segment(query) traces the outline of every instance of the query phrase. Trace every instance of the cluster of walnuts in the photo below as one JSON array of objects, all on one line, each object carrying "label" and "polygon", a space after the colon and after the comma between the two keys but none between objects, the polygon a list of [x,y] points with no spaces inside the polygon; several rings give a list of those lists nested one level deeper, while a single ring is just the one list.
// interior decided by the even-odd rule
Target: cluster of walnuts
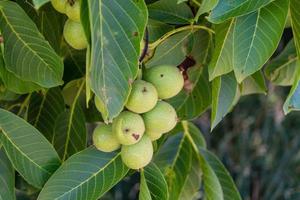
[{"label": "cluster of walnuts", "polygon": [[[139,169],[145,166],[151,161],[153,154],[153,149],[152,142],[160,138],[163,134],[172,130],[177,125],[177,115],[175,109],[168,103],[162,100],[168,99],[176,95],[182,90],[184,83],[183,76],[178,68],[174,66],[164,65],[160,65],[145,70],[143,77],[144,80],[135,80],[132,85],[132,89],[128,100],[125,106],[126,108],[113,122],[112,124],[99,124],[94,131],[93,136],[93,141],[96,148],[102,151],[107,152],[115,151],[121,147],[121,157],[125,165],[132,169]],[[98,110],[101,103],[98,98],[95,98],[95,103]]]},{"label": "cluster of walnuts", "polygon": [[[177,115],[175,109],[168,103],[162,100],[176,96],[182,89],[184,84],[184,79],[179,69],[174,66],[162,65],[147,69],[143,75],[143,80],[135,80],[132,84],[132,90],[125,106],[126,110],[120,113],[120,115],[114,120],[112,124],[99,124],[94,131],[93,136],[93,141],[96,148],[104,152],[111,152],[121,148],[121,156],[124,163],[131,169],[139,169],[145,166],[151,161],[153,154],[153,147],[152,142],[160,138],[163,134],[172,130],[177,125]],[[80,21],[80,0],[51,0],[53,7],[59,12],[67,15],[69,19],[66,21],[63,34],[66,42],[75,49],[79,50],[87,48],[87,42],[82,25]],[[101,101],[97,98],[95,98],[96,107],[101,111]]]},{"label": "cluster of walnuts", "polygon": [[80,0],[51,0],[52,6],[59,12],[67,15],[69,19],[65,22],[64,29],[63,33],[65,40],[69,45],[75,49],[79,50],[84,49],[86,48],[88,43],[87,42],[84,31],[82,25],[80,21]]}]

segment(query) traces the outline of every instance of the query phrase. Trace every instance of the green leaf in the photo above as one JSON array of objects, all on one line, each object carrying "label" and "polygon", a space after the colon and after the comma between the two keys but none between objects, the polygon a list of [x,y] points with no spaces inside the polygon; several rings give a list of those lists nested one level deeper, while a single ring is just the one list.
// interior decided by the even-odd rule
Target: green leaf
[{"label": "green leaf", "polygon": [[200,147],[204,147],[206,146],[204,138],[200,132],[192,123],[185,122],[179,125],[172,131],[172,135],[168,137],[167,141],[161,146],[157,154],[155,155],[154,162],[162,169],[168,183],[170,196],[169,199],[192,199],[189,197],[194,197],[199,190],[201,183],[201,175],[202,173],[197,159],[197,155],[195,155],[190,142],[190,138],[194,138],[194,144]]},{"label": "green leaf", "polygon": [[200,7],[197,12],[195,17],[195,21],[199,21],[198,20],[200,16],[201,15],[210,11],[216,6],[219,0],[203,0],[200,6]]},{"label": "green leaf", "polygon": [[[75,100],[80,101],[82,97],[83,99],[84,97],[85,91],[85,88],[81,88],[83,80],[81,77],[80,79],[76,79],[69,82],[65,85],[62,91],[62,93],[64,100],[66,104],[67,105],[71,107],[73,103]],[[81,89],[81,91],[79,94],[79,90]],[[79,95],[77,99],[76,96],[78,95]]]},{"label": "green leaf", "polygon": [[264,77],[262,72],[260,71],[259,71],[254,74],[248,77],[242,82],[241,87],[241,95],[259,94],[267,94],[267,89]]},{"label": "green leaf", "polygon": [[65,162],[62,165],[54,174],[45,185],[39,195],[38,200],[68,199],[77,200],[97,200],[124,177],[128,173],[128,168],[123,163],[121,159],[120,153],[113,152],[111,153],[106,153],[99,151],[94,147],[91,147],[74,155]]},{"label": "green leaf", "polygon": [[170,196],[170,199],[178,199],[181,193],[185,183],[187,180],[189,172],[191,168],[192,160],[192,149],[189,143],[188,142],[187,138],[182,135],[178,135],[181,136],[180,141],[177,152],[176,153],[174,159],[169,167],[168,167],[166,175],[166,179],[168,183]]},{"label": "green leaf", "polygon": [[184,60],[186,56],[191,51],[187,46],[189,45],[187,45],[190,41],[194,31],[188,30],[173,35],[168,38],[161,43],[155,50],[155,52],[152,58],[146,63],[146,67],[152,67],[158,65],[164,64],[165,65],[170,65],[177,66]]},{"label": "green leaf", "polygon": [[265,74],[268,79],[274,84],[276,85],[287,86],[291,85],[295,82],[296,76],[296,71],[299,66],[297,66],[297,62],[298,58],[296,53],[296,49],[294,44],[294,40],[291,40],[280,54],[267,65],[265,69]]},{"label": "green leaf", "polygon": [[50,0],[32,0],[33,3],[35,8],[38,9],[42,6],[48,2],[50,2]]},{"label": "green leaf", "polygon": [[56,120],[60,114],[60,113],[64,112],[65,108],[65,105],[64,100],[62,96],[61,91],[59,88],[52,88],[43,93],[35,93],[31,95],[28,110],[28,122],[30,123],[38,129],[48,140],[48,141],[52,142],[53,137],[54,133],[54,128]]},{"label": "green leaf", "polygon": [[139,200],[150,200],[152,199],[151,195],[150,190],[147,185],[147,184],[144,173],[143,172],[142,170],[140,177],[141,175],[140,180],[140,185]]},{"label": "green leaf", "polygon": [[[286,100],[283,107],[285,114],[295,110],[300,110],[300,68],[298,68],[296,72],[294,83]],[[299,66],[300,64],[300,59],[299,61],[300,53],[300,24],[299,19],[300,15],[299,10],[300,2],[296,0],[291,0],[290,3],[291,22],[293,31],[294,39],[296,50],[298,56],[298,60],[296,61],[296,65]]]},{"label": "green leaf", "polygon": [[291,20],[295,44],[298,57],[300,57],[300,21],[299,19],[300,15],[299,10],[300,2],[297,0],[290,0],[290,8]]},{"label": "green leaf", "polygon": [[[194,159],[196,158],[199,163],[195,166],[199,165],[201,170],[203,183],[204,187],[205,197],[205,199],[212,200],[223,200],[223,194],[221,186],[216,174],[213,170],[212,168],[201,154],[200,155],[201,150],[206,148],[205,141],[202,134],[201,133],[192,123],[186,121],[182,121],[181,124],[184,134],[187,138],[190,146],[192,147],[193,157]],[[196,175],[195,175],[192,177],[194,181]]]},{"label": "green leaf", "polygon": [[157,40],[165,34],[170,31],[174,29],[174,26],[172,25],[167,24],[160,21],[149,19],[148,18],[147,30],[148,28],[149,36],[149,42],[153,42]]},{"label": "green leaf", "polygon": [[210,166],[213,170],[217,177],[221,185],[223,193],[224,199],[225,200],[240,200],[242,199],[234,182],[231,176],[222,163],[214,154],[206,150],[202,149],[201,152],[201,153],[204,157],[206,161]]},{"label": "green leaf", "polygon": [[137,77],[138,71],[138,62],[140,50],[140,43],[144,35],[144,30],[146,26],[147,16],[147,9],[144,1],[142,0],[133,1],[129,0],[117,1],[90,0],[88,3],[90,17],[91,33],[91,58],[89,75],[91,88],[98,98],[100,98],[104,106],[103,117],[105,121],[110,121],[118,115],[122,110],[130,92],[131,86],[131,82]]},{"label": "green leaf", "polygon": [[[295,81],[292,86],[288,96],[284,104],[283,109],[285,114],[287,114],[292,111],[299,111],[300,109],[300,68],[298,68],[295,73],[296,73],[295,78],[296,76]],[[296,62],[296,65],[299,66],[300,66],[300,62],[299,58]]]},{"label": "green leaf", "polygon": [[193,14],[191,10],[188,5],[184,3],[178,4],[175,3],[174,0],[160,0],[156,2],[149,5],[148,4],[149,17],[152,19],[171,24],[188,24],[191,22],[193,18]]},{"label": "green leaf", "polygon": [[15,93],[9,90],[2,84],[2,80],[0,78],[0,101],[13,101],[19,98],[19,97],[20,96]]},{"label": "green leaf", "polygon": [[5,153],[4,150],[1,149],[1,143],[0,146],[0,186],[1,184],[0,191],[0,199],[7,200],[15,200],[15,188],[14,190],[15,184],[15,173],[13,167],[10,162]]},{"label": "green leaf", "polygon": [[7,69],[23,80],[33,82],[41,86],[49,88],[62,84],[63,66],[62,60],[55,52],[47,41],[43,37],[34,23],[21,8],[15,3],[11,1],[0,1],[0,26],[4,40],[4,58]]},{"label": "green leaf", "polygon": [[14,114],[4,110],[0,108],[0,129],[2,133],[0,133],[0,139],[7,154],[15,169],[23,176],[26,181],[37,188],[41,188],[48,179],[52,174],[58,167],[60,165],[60,161],[58,156],[54,149],[48,141],[44,138],[40,132],[28,123]]},{"label": "green leaf", "polygon": [[220,0],[216,6],[214,8],[208,18],[209,21],[213,23],[220,23],[227,20],[228,19],[239,16],[244,15],[257,10],[262,7],[275,0],[259,0],[261,1],[253,0],[242,0],[238,1],[224,0]]},{"label": "green leaf", "polygon": [[[198,158],[198,154],[195,153],[192,149],[193,144],[200,148],[201,147],[205,148],[206,146],[205,140],[203,136],[197,127],[191,123],[186,121],[181,122],[183,123],[177,125],[175,129],[172,132],[173,135],[169,137],[165,144],[160,148],[158,153],[155,158],[155,162],[159,164],[158,165],[164,172],[167,180],[169,184],[170,198],[168,199],[173,199],[175,194],[176,199],[194,199],[197,195],[200,189],[202,172]],[[191,139],[194,141],[191,145]],[[185,154],[189,154],[188,156]]]},{"label": "green leaf", "polygon": [[38,90],[42,88],[38,85],[32,82],[22,80],[19,78],[14,74],[12,72],[8,71],[5,65],[3,57],[2,51],[0,48],[0,77],[5,87],[11,91],[12,91],[18,94],[23,94],[30,93]]},{"label": "green leaf", "polygon": [[231,109],[235,103],[237,98],[239,97],[239,90],[238,85],[234,76],[233,73],[229,73],[231,74],[224,75],[213,80],[212,85],[212,104],[211,125],[211,130],[216,127],[216,126],[225,116]]},{"label": "green leaf", "polygon": [[[85,35],[89,44],[90,44],[91,38],[91,32],[89,19],[90,17],[88,1],[86,0],[82,0],[81,3],[80,12],[85,14],[81,14],[80,18],[83,28],[85,32]],[[88,52],[90,48],[88,46]]]},{"label": "green leaf", "polygon": [[37,14],[38,20],[38,24],[37,24],[40,31],[56,52],[58,54],[62,56],[64,56],[63,47],[67,47],[62,45],[66,44],[62,41],[64,41],[63,34],[63,29],[65,22],[66,17],[63,15],[58,13],[53,7],[51,3],[48,3],[48,4],[44,6],[39,10],[38,11],[38,16]]},{"label": "green leaf", "polygon": [[[193,149],[194,168],[192,168],[194,172],[197,169],[193,169],[199,166],[198,171],[201,171],[202,178],[205,195],[205,199],[218,200],[223,200],[223,195],[220,183],[215,173],[211,167],[200,153],[201,149],[205,149],[206,148],[205,143],[205,141],[202,134],[197,127],[196,128],[193,124],[186,121],[184,121],[181,123],[185,135],[187,136],[189,142]],[[196,173],[191,178],[195,180]],[[203,142],[199,142],[199,135],[201,139],[200,141],[203,140]],[[194,184],[194,190],[196,193],[196,187]]]},{"label": "green leaf", "polygon": [[232,59],[233,53],[233,47],[234,49],[233,42],[234,39],[233,30],[235,20],[231,20],[221,24],[215,25],[215,46],[212,57],[211,61],[208,68],[209,70],[209,79],[210,81],[217,77],[228,73],[232,71],[233,67]]},{"label": "green leaf", "polygon": [[204,187],[205,199],[210,200],[224,200],[224,197],[221,184],[219,181],[217,176],[213,169],[208,163],[203,156],[199,154],[200,164],[203,174],[203,183]]},{"label": "green leaf", "polygon": [[181,127],[180,128],[179,130],[183,131],[189,138],[190,142],[194,144],[191,144],[199,149],[197,150],[202,149],[206,149],[207,145],[204,137],[202,133],[197,126],[196,127],[193,123],[186,121],[181,121],[181,124],[177,126]]},{"label": "green leaf", "polygon": [[217,26],[217,31],[216,46],[216,50],[213,56],[210,68],[210,81],[217,76],[230,72],[233,69],[238,82],[240,83],[247,77],[253,74],[263,66],[271,56],[275,50],[280,40],[284,27],[288,11],[288,1],[284,0],[277,0],[273,2],[255,12],[236,18]]},{"label": "green leaf", "polygon": [[58,152],[63,161],[64,160],[77,152],[81,151],[86,147],[87,143],[87,136],[85,124],[85,119],[83,111],[79,103],[75,103],[71,110],[67,110],[59,115],[56,121],[55,126],[53,140],[52,142],[55,148]]},{"label": "green leaf", "polygon": [[59,115],[56,120],[54,130],[54,134],[52,139],[52,143],[59,154],[63,161],[67,158],[76,153],[82,150],[86,147],[87,143],[87,132],[85,124],[85,117],[81,106],[79,100],[79,98],[83,90],[84,85],[85,81],[82,81],[80,88],[79,88],[72,104],[69,110],[67,110]]},{"label": "green leaf", "polygon": [[198,155],[194,152],[192,152],[192,159],[191,168],[187,178],[183,186],[182,191],[180,194],[179,199],[196,199],[200,189],[202,181],[202,173],[200,163],[197,157]]},{"label": "green leaf", "polygon": [[234,199],[235,200],[240,200],[241,198],[239,193],[231,177],[224,166],[213,154],[206,150],[204,145],[200,143],[196,136],[201,135],[200,141],[203,140],[205,143],[203,136],[199,130],[191,123],[186,121],[182,121],[181,123],[184,133],[187,137],[190,143],[193,148],[193,153],[195,153],[194,158],[199,158],[196,160],[200,161],[200,166],[203,173],[202,177],[204,185],[205,197],[212,200],[218,199],[223,200],[223,199],[228,200]]},{"label": "green leaf", "polygon": [[[288,10],[288,1],[284,0],[277,0],[262,8],[256,12],[250,14],[246,16],[239,17],[236,21],[234,29],[235,33],[239,33],[235,38],[234,59],[234,63],[233,68],[236,76],[239,83],[243,80],[248,76],[254,73],[260,69],[267,61],[271,56],[276,49],[281,37],[284,27],[287,16]],[[274,19],[274,15],[276,16]]]},{"label": "green leaf", "polygon": [[169,196],[168,187],[167,183],[162,173],[158,167],[153,163],[150,163],[149,165],[144,168],[141,172],[141,181],[139,197],[140,200],[168,200]]}]

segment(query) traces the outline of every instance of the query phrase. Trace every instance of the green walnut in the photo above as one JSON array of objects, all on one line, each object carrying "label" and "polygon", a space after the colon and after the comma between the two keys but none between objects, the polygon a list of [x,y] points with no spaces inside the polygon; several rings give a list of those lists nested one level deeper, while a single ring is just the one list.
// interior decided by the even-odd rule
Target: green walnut
[{"label": "green walnut", "polygon": [[128,100],[126,106],[127,109],[133,112],[138,113],[144,113],[152,109],[156,104],[158,99],[158,95],[156,89],[151,83],[141,80],[136,80],[132,85],[132,89]]},{"label": "green walnut", "polygon": [[146,70],[144,77],[145,80],[153,84],[156,88],[158,93],[158,97],[162,99],[167,99],[172,97],[178,94],[182,89],[184,84],[184,80],[183,76],[177,67],[168,65],[159,65],[161,66],[156,66]]},{"label": "green walnut", "polygon": [[67,0],[51,0],[51,3],[55,10],[56,10],[61,13],[66,13],[66,8]]},{"label": "green walnut", "polygon": [[112,130],[112,125],[99,124],[95,129],[93,133],[93,142],[96,148],[104,152],[111,152],[116,150],[120,148],[120,146],[121,146]]},{"label": "green walnut", "polygon": [[113,131],[117,138],[120,143],[124,145],[131,145],[137,143],[142,137],[145,131],[145,127],[144,122],[141,116],[137,114],[127,111],[123,111],[113,122]]},{"label": "green walnut", "polygon": [[79,50],[84,49],[87,47],[87,42],[83,28],[81,24],[81,23],[68,19],[65,24],[63,34],[66,41],[69,45],[75,49]]},{"label": "green walnut", "polygon": [[152,141],[158,140],[162,135],[162,133],[151,132],[147,131],[149,132],[145,132],[145,136],[146,134],[151,140]]},{"label": "green walnut", "polygon": [[66,14],[69,18],[70,19],[77,22],[80,22],[80,2],[81,4],[80,0],[69,0],[67,4],[66,5],[66,10],[65,12]]},{"label": "green walnut", "polygon": [[161,134],[166,133],[170,131],[176,126],[177,122],[177,115],[175,109],[168,103],[160,100],[152,110],[148,112],[143,114],[143,117],[146,129],[146,132],[151,133]]},{"label": "green walnut", "polygon": [[127,166],[132,169],[139,169],[144,167],[151,162],[153,155],[153,148],[152,143],[150,139],[147,135],[144,135],[141,140],[137,143],[132,145],[123,145],[121,149],[121,156],[123,163]]}]

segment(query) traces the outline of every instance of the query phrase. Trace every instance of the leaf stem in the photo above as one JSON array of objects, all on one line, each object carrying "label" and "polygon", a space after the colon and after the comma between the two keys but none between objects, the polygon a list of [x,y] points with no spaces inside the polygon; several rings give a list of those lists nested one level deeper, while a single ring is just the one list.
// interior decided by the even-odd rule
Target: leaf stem
[{"label": "leaf stem", "polygon": [[196,0],[192,0],[193,3],[199,7],[202,5]]},{"label": "leaf stem", "polygon": [[190,141],[190,143],[191,143],[194,150],[196,152],[200,153],[198,148],[194,141],[189,132],[188,122],[186,121],[181,121],[182,126],[184,131],[184,133]]},{"label": "leaf stem", "polygon": [[21,105],[18,113],[17,114],[19,117],[21,115],[25,107],[27,107],[31,96],[31,93],[29,94],[28,95],[25,99],[23,103]]},{"label": "leaf stem", "polygon": [[16,107],[20,107],[21,105],[21,103],[17,103],[15,104],[14,104],[8,107],[7,110],[10,111]]},{"label": "leaf stem", "polygon": [[193,31],[196,30],[201,30],[199,29],[205,30],[211,34],[212,33],[214,33],[215,32],[211,29],[207,27],[200,25],[195,25],[191,24],[191,25],[180,27],[168,32],[160,38],[154,42],[149,44],[149,49],[153,50],[154,49],[164,41],[171,36],[177,33],[182,31],[189,30]]},{"label": "leaf stem", "polygon": [[[70,137],[70,133],[72,126],[72,121],[74,116],[75,108],[76,110],[76,105],[82,91],[83,91],[86,81],[85,83],[85,79],[83,79],[77,92],[75,96],[70,109],[70,113],[68,121],[67,129],[66,144],[65,142],[64,152],[63,156],[62,161],[64,161],[66,160],[69,147]],[[53,143],[54,141],[54,137],[52,141]]]}]

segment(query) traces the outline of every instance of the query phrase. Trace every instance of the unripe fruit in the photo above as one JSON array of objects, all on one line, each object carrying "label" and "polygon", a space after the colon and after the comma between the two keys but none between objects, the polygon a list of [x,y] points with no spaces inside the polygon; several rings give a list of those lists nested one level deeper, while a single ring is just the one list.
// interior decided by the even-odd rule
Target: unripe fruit
[{"label": "unripe fruit", "polygon": [[156,105],[158,98],[158,97],[156,89],[152,84],[142,80],[136,80],[132,85],[132,89],[128,100],[126,106],[127,109],[136,113],[143,113],[148,111],[152,109]]},{"label": "unripe fruit", "polygon": [[146,71],[144,78],[147,81],[153,84],[156,88],[158,93],[158,97],[162,99],[167,99],[172,97],[176,95],[180,92],[183,87],[184,83],[184,79],[178,68],[174,66],[164,65],[160,65],[162,66],[156,66],[151,68],[147,70]]},{"label": "unripe fruit", "polygon": [[145,136],[146,134],[151,140],[152,141],[158,140],[162,135],[162,133],[150,132],[145,132]]},{"label": "unripe fruit", "polygon": [[80,22],[80,1],[78,0],[72,0],[72,3],[70,0],[66,5],[66,15],[72,20],[78,22]]},{"label": "unripe fruit", "polygon": [[69,45],[75,49],[79,50],[84,49],[87,47],[87,42],[83,28],[81,24],[81,23],[73,21],[69,19],[68,19],[65,24],[63,34],[66,41]]},{"label": "unripe fruit", "polygon": [[95,129],[93,133],[93,142],[96,148],[104,152],[111,152],[116,150],[120,148],[120,144],[117,139],[115,135],[112,131],[112,127],[111,125],[99,124]]},{"label": "unripe fruit", "polygon": [[177,115],[175,110],[170,104],[163,101],[159,101],[155,107],[150,111],[148,112],[143,114],[143,117],[146,129],[146,132],[159,134],[160,133],[165,133],[170,131],[176,126],[177,122]]},{"label": "unripe fruit", "polygon": [[123,163],[127,166],[132,169],[139,169],[144,167],[151,162],[151,161],[153,154],[153,148],[152,143],[150,139],[147,135],[144,135],[141,140],[137,143],[132,145],[126,146],[128,145],[123,145],[121,149],[121,156]]},{"label": "unripe fruit", "polygon": [[55,10],[56,10],[61,13],[65,13],[66,12],[66,8],[67,0],[51,0],[51,3]]},{"label": "unripe fruit", "polygon": [[142,137],[145,131],[145,127],[144,122],[141,116],[137,114],[127,111],[123,111],[113,122],[113,131],[117,138],[120,143],[124,145],[129,145],[137,143]]}]

